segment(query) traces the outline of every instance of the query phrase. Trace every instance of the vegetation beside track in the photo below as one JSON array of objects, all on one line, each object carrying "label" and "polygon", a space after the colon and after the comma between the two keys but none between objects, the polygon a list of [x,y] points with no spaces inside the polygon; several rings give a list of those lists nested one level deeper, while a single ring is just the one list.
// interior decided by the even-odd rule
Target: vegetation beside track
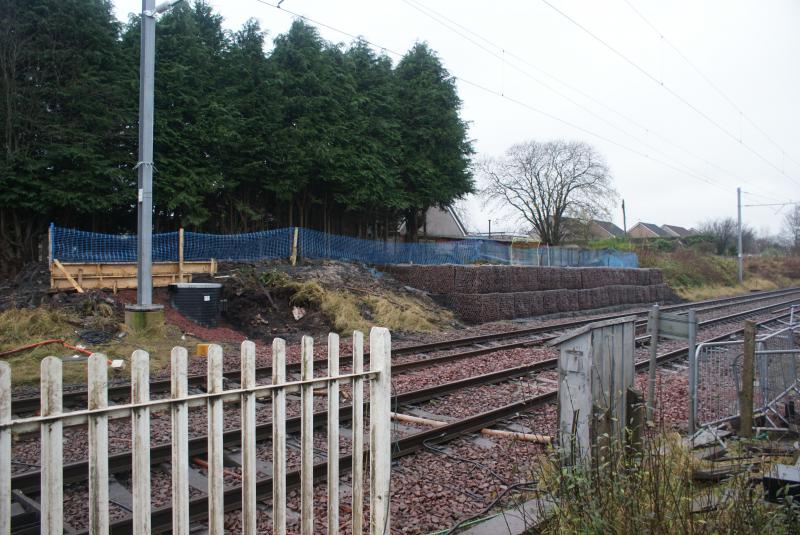
[{"label": "vegetation beside track", "polygon": [[800,257],[745,257],[745,275],[743,284],[737,284],[737,266],[735,258],[705,253],[689,248],[669,252],[661,252],[649,249],[637,250],[641,267],[662,269],[666,283],[681,297],[688,300],[699,300],[741,294],[756,290],[768,290],[800,284]]},{"label": "vegetation beside track", "polygon": [[[594,460],[591,466],[581,470],[562,466],[555,454],[543,458],[539,474],[540,485],[557,498],[546,522],[538,532],[546,534],[575,533],[591,534],[629,533],[671,534],[676,533],[711,534],[724,533],[735,534],[768,533],[779,535],[794,533],[800,517],[800,504],[791,501],[781,505],[764,502],[760,485],[752,484],[776,462],[794,462],[794,458],[764,457],[748,451],[743,443],[731,442],[730,462],[700,461],[685,448],[678,434],[656,434],[645,441],[641,453],[624,453],[621,448],[612,448],[602,461]],[[719,467],[731,467],[734,476],[717,483],[694,482],[694,472]]]}]

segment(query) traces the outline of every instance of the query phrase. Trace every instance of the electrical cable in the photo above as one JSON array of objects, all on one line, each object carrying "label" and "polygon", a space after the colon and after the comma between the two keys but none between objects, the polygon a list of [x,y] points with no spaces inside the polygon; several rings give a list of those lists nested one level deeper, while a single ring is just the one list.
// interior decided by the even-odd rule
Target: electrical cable
[{"label": "electrical cable", "polygon": [[768,165],[774,168],[782,175],[799,185],[800,181],[789,175],[764,156],[742,140],[736,136],[703,111],[689,101],[687,99],[657,78],[634,61],[592,32],[587,28],[552,4],[549,0],[540,0],[545,4],[605,47],[663,89],[703,118],[729,137],[747,149]]},{"label": "electrical cable", "polygon": [[[460,27],[505,53],[551,78],[557,82],[624,118],[646,132],[656,134],[669,144],[706,163],[720,169],[724,172],[739,180],[733,173],[713,164],[704,158],[676,144],[657,134],[645,126],[627,117],[623,114],[605,105],[579,89],[574,87],[555,76],[544,71],[513,54],[504,48],[491,42],[452,20],[428,7],[420,4],[415,0],[401,0],[407,5],[418,11],[471,43],[482,50],[505,63],[505,58],[499,55],[453,27],[447,23]],[[615,129],[668,159],[673,158],[660,149],[645,141],[641,137],[634,134],[612,122],[581,103],[533,75],[524,69],[512,63],[508,63],[511,67],[540,85]],[[701,175],[708,181],[715,181],[706,175]],[[685,168],[690,168],[683,164],[678,164]],[[501,95],[506,94],[502,90]]]},{"label": "electrical cable", "polygon": [[715,168],[737,180],[742,180],[731,171],[708,160],[704,157],[673,141],[656,131],[651,129],[630,116],[600,101],[588,93],[553,74],[533,64],[504,47],[493,42],[464,26],[427,6],[421,6],[428,11],[473,35],[498,50],[502,50],[504,54],[529,67],[614,114],[647,133],[657,137],[667,144]]},{"label": "electrical cable", "polygon": [[713,89],[729,103],[731,107],[735,110],[769,141],[788,158],[796,164],[800,166],[800,162],[795,159],[757,124],[724,92],[706,75],[675,45],[649,20],[628,0],[623,0],[636,14],[640,18],[685,62]]},{"label": "electrical cable", "polygon": [[[667,162],[624,144],[611,139],[603,135],[582,127],[516,99],[505,95],[462,77],[452,74],[453,80],[458,80],[479,89],[504,99],[585,133],[592,136],[603,140],[623,149],[691,177],[727,191],[728,189],[706,178]],[[282,10],[291,15],[341,34],[402,58],[403,54],[366,39],[362,36],[358,36],[348,32],[298,13],[280,7],[265,0],[254,0],[257,2],[267,6]]]}]

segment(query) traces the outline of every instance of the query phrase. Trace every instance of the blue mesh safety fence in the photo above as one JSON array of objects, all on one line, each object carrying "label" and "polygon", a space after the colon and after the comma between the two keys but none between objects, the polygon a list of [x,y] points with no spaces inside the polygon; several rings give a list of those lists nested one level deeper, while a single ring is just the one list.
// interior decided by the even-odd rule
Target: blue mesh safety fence
[{"label": "blue mesh safety fence", "polygon": [[[638,260],[635,253],[612,250],[590,250],[571,247],[546,247],[532,248],[489,240],[473,239],[455,241],[406,243],[401,241],[368,240],[330,234],[300,227],[298,234],[298,256],[303,258],[344,260],[372,264],[394,264],[403,263],[426,264],[468,264],[478,262],[487,262],[520,265],[559,266],[601,266],[625,268],[638,268]],[[184,232],[184,260],[210,260],[240,261],[287,258],[291,255],[294,228],[284,228],[272,230],[239,234],[223,235],[189,232]],[[116,235],[88,232],[51,226],[52,256],[64,262],[136,262],[136,235]],[[153,261],[178,261],[179,232],[153,234]]]}]

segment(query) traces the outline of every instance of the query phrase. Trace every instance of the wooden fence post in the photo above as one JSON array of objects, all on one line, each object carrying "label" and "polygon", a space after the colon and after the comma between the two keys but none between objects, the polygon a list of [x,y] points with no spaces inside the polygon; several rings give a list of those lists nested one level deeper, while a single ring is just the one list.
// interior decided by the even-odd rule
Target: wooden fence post
[{"label": "wooden fence post", "polygon": [[[208,506],[209,512],[208,525],[209,535],[224,535],[224,483],[223,460],[223,401],[219,398],[208,398],[207,406],[208,420]],[[223,389],[222,373],[223,369],[223,360],[222,347],[213,343],[209,348],[207,360],[208,372],[207,392],[211,394],[221,393]]]},{"label": "wooden fence post", "polygon": [[178,260],[178,265],[179,275],[178,282],[184,282],[183,274],[184,268],[184,230],[181,226],[179,229]]},{"label": "wooden fence post", "polygon": [[[363,514],[364,492],[363,480],[364,476],[364,433],[363,410],[364,394],[363,390],[364,380],[361,376],[353,379],[352,392],[352,531],[354,535],[363,535]],[[363,344],[363,333],[359,331],[354,331],[352,340],[353,354],[353,374],[363,373],[364,369]]]},{"label": "wooden fence post", "polygon": [[[109,500],[108,477],[108,417],[104,415],[92,415],[88,420],[89,464],[90,468],[89,491],[90,533],[107,533],[109,528],[109,515],[108,506]],[[88,359],[88,410],[107,408],[108,403],[107,389],[108,385],[107,360],[106,355],[94,353]]]},{"label": "wooden fence post", "polygon": [[[10,533],[11,501],[11,429],[1,429],[0,434],[0,535],[6,535]],[[0,362],[0,423],[8,423],[11,419],[11,373],[10,366],[5,362]]]},{"label": "wooden fence post", "polygon": [[[328,415],[327,428],[327,486],[328,494],[327,513],[328,535],[337,535],[339,526],[339,386],[338,381],[334,380],[329,382],[327,396],[327,409]],[[328,337],[328,376],[333,377],[339,375],[339,336],[331,332]]]},{"label": "wooden fence post", "polygon": [[752,437],[753,409],[753,393],[756,328],[755,322],[750,320],[746,320],[744,328],[744,348],[742,364],[742,386],[739,395],[740,417],[739,435],[746,438]]},{"label": "wooden fence post", "polygon": [[[314,524],[313,475],[313,384],[303,384],[301,388],[301,497],[301,526],[300,531],[301,535],[313,535]],[[309,381],[313,380],[313,338],[309,336],[303,336],[301,342],[301,381]]]},{"label": "wooden fence post", "polygon": [[649,315],[650,337],[650,358],[648,374],[647,414],[647,420],[652,422],[654,417],[657,358],[659,331],[659,307],[657,304],[653,306]]},{"label": "wooden fence post", "polygon": [[[273,535],[286,535],[286,391],[282,389],[273,389],[272,394],[273,468]],[[272,385],[283,385],[286,381],[286,361],[285,340],[278,338],[274,338],[272,348]]]},{"label": "wooden fence post", "polygon": [[[189,459],[188,448],[188,403],[184,401],[173,404],[171,408],[172,442],[172,462],[171,466],[172,488],[172,533],[176,535],[189,535],[189,503],[188,470]],[[182,347],[173,347],[171,354],[171,398],[176,399],[185,398],[188,394],[188,357],[187,350]]]},{"label": "wooden fence post", "polygon": [[[132,466],[133,500],[133,532],[137,534],[149,534],[151,530],[150,445],[150,418],[149,407],[138,407],[131,410],[133,462]],[[147,402],[149,398],[149,354],[142,350],[135,350],[132,355],[131,386],[131,402],[135,404]]]},{"label": "wooden fence post", "polygon": [[298,227],[294,227],[294,236],[292,239],[292,254],[289,258],[294,266],[297,262],[297,236],[299,232]]},{"label": "wooden fence post", "polygon": [[[241,397],[242,461],[242,535],[255,535],[257,526],[256,491],[257,474],[256,457],[256,397],[254,392],[243,393]],[[243,341],[241,345],[241,388],[247,389],[256,387],[256,345],[251,341]]]},{"label": "wooden fence post", "polygon": [[384,535],[390,532],[390,512],[389,499],[391,467],[391,339],[389,331],[385,328],[373,327],[370,332],[370,369],[379,373],[370,383],[370,525],[371,535]]},{"label": "wooden fence post", "polygon": [[[61,420],[41,424],[41,436],[40,440],[41,454],[41,488],[40,503],[42,508],[40,522],[42,533],[54,534],[63,532],[63,424]],[[41,362],[41,384],[40,388],[41,404],[40,415],[45,416],[51,416],[61,414],[62,410],[62,361],[58,358],[50,356],[44,358]]]}]

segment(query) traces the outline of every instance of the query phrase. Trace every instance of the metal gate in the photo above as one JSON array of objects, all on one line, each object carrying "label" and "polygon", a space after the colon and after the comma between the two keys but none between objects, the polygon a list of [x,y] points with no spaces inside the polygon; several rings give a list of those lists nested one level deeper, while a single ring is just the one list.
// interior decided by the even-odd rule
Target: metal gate
[{"label": "metal gate", "polygon": [[[690,388],[690,432],[695,428],[717,424],[737,417],[740,411],[738,394],[742,386],[742,360],[745,343],[741,340],[723,342],[701,343],[696,347],[694,368],[694,388]],[[763,413],[771,423],[780,418],[775,402],[797,387],[800,380],[800,350],[797,343],[797,336],[800,326],[791,324],[778,330],[758,336],[756,340],[753,401],[755,411]]]}]

